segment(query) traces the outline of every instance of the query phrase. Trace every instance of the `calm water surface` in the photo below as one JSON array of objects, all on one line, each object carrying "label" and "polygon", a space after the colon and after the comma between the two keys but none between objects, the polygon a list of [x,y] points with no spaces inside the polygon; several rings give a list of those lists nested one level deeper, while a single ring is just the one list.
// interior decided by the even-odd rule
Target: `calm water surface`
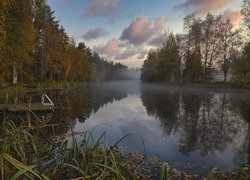
[{"label": "calm water surface", "polygon": [[[118,139],[128,134],[132,134],[119,144],[125,152],[133,151],[135,152],[144,153],[143,142],[144,142],[147,155],[153,155],[167,162],[171,165],[187,172],[198,173],[202,175],[207,174],[213,167],[217,166],[228,172],[240,165],[244,163],[250,163],[250,93],[245,91],[227,90],[219,90],[196,88],[183,88],[158,85],[142,84],[138,82],[125,82],[121,83],[111,82],[110,83],[90,84],[79,87],[74,87],[69,90],[58,93],[49,93],[57,107],[65,107],[66,109],[58,109],[52,114],[47,114],[41,115],[45,120],[55,122],[63,118],[69,119],[72,123],[75,131],[79,131],[94,130],[96,139],[105,131],[107,143],[110,145],[114,144]],[[78,136],[78,141],[82,138]],[[63,129],[60,131],[68,131]]]}]

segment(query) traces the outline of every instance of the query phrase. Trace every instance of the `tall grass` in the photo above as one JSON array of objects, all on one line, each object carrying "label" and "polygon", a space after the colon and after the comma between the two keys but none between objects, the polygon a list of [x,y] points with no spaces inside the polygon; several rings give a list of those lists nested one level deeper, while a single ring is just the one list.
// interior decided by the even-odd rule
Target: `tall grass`
[{"label": "tall grass", "polygon": [[60,87],[64,88],[68,86],[66,85],[69,83],[65,82],[61,82],[51,81],[47,81],[45,82],[39,83],[35,83],[30,86],[32,86],[38,89],[49,89],[52,88],[50,89],[58,88],[62,88]]},{"label": "tall grass", "polygon": [[78,134],[82,139],[76,138],[76,134],[73,130],[72,125],[68,124],[69,132],[68,130],[69,137],[66,136],[59,139],[52,135],[43,135],[44,131],[44,128],[50,128],[49,124],[43,128],[30,125],[28,127],[24,120],[22,124],[17,126],[14,122],[6,118],[2,123],[2,127],[0,135],[0,177],[2,180],[9,179],[63,179],[102,179],[107,178],[122,179],[126,179],[127,176],[126,172],[117,161],[113,151],[106,146],[105,139],[105,132],[96,140],[94,140],[93,131],[87,131]]},{"label": "tall grass", "polygon": [[16,86],[12,86],[5,88],[0,88],[0,96],[5,96],[6,94],[11,95],[21,95],[25,93],[26,89],[26,88],[20,85],[14,85]]}]

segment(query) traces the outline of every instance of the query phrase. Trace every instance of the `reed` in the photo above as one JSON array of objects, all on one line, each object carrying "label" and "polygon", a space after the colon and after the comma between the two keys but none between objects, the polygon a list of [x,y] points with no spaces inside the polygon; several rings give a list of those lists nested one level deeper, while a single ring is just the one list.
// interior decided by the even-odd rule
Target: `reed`
[{"label": "reed", "polygon": [[[78,133],[73,132],[73,128],[69,122],[68,125],[69,131],[67,132],[70,136],[61,137],[61,140],[52,135],[41,136],[44,130],[37,122],[35,127],[30,124],[30,115],[27,115],[28,122],[22,119],[23,124],[17,126],[14,122],[9,119],[5,119],[2,123],[2,128],[0,138],[0,170],[2,180],[7,179],[57,179],[65,178],[68,179],[101,179],[105,178],[126,179],[127,175],[123,172],[126,172],[117,161],[112,149],[107,147],[105,140],[105,132],[95,141],[93,131],[89,131]],[[44,128],[48,128],[49,124],[43,124]]]},{"label": "reed", "polygon": [[8,87],[4,88],[1,88],[0,86],[0,96],[6,96],[6,94],[9,95],[23,95],[27,89],[27,88],[24,87],[20,85],[17,85]]}]

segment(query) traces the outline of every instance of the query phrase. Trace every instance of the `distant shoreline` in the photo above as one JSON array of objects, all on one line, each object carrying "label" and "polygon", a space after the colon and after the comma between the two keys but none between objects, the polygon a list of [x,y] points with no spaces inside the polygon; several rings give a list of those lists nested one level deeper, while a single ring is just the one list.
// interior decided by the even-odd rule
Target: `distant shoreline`
[{"label": "distant shoreline", "polygon": [[250,90],[250,87],[241,86],[230,83],[219,82],[209,83],[195,83],[175,82],[141,82],[142,84],[149,85],[158,85],[180,88],[190,88],[203,89],[207,88],[213,90],[211,89],[218,90],[240,90],[245,91]]}]

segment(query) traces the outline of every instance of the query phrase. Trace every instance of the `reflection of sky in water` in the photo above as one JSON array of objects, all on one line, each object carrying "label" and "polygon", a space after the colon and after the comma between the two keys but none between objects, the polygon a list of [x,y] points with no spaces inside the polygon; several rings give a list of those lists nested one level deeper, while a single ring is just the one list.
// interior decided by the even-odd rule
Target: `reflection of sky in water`
[{"label": "reflection of sky in water", "polygon": [[[180,151],[179,142],[181,138],[181,134],[180,129],[177,131],[168,135],[164,131],[159,120],[157,118],[148,115],[146,110],[139,95],[128,95],[127,97],[119,101],[115,101],[107,104],[103,107],[99,109],[96,113],[92,113],[85,123],[76,122],[74,130],[79,131],[91,130],[95,128],[95,136],[98,137],[105,131],[107,134],[106,139],[109,145],[113,144],[122,137],[128,134],[134,134],[124,139],[120,144],[125,152],[132,151],[143,153],[143,147],[141,139],[142,138],[146,147],[146,153],[150,155],[154,155],[166,161],[173,166],[186,171],[190,171],[198,173],[205,174],[215,166],[220,167],[227,171],[233,170],[234,166],[235,150],[239,143],[234,138],[233,142],[227,142],[227,147],[222,151],[214,150],[213,152],[209,152],[206,156],[202,156],[198,150],[191,151],[186,155]],[[241,132],[237,132],[235,137],[240,136]],[[190,167],[186,167],[188,163]]]}]

